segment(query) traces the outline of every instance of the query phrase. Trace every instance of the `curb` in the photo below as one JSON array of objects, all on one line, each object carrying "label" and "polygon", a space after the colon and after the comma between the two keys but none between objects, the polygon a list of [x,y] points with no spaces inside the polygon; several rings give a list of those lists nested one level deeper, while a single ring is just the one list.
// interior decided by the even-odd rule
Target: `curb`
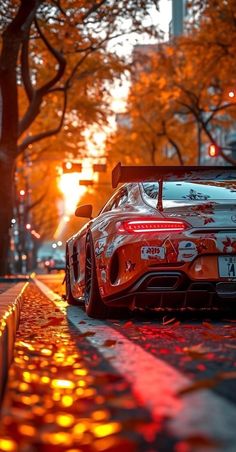
[{"label": "curb", "polygon": [[16,334],[19,325],[20,319],[20,314],[23,298],[23,293],[29,282],[18,282],[12,287],[1,294],[0,295],[0,403],[3,397],[8,375],[8,370],[11,364],[13,358],[14,350],[14,346]]}]

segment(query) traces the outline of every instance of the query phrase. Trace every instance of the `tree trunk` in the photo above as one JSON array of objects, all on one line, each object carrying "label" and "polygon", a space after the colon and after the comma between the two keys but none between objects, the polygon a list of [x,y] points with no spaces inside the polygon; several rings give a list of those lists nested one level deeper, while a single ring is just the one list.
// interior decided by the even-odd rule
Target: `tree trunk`
[{"label": "tree trunk", "polygon": [[8,271],[8,263],[11,221],[13,214],[13,190],[14,166],[17,155],[17,143],[19,128],[18,94],[17,75],[17,64],[22,44],[27,35],[29,29],[35,16],[35,14],[42,0],[21,0],[15,16],[9,24],[2,35],[2,43],[0,57],[0,157],[0,258],[0,274],[3,275]]},{"label": "tree trunk", "polygon": [[[0,187],[0,248],[0,275],[4,275],[9,272],[9,268],[8,255],[10,247],[10,234],[11,220],[13,216],[13,185],[12,183],[14,175],[14,160],[9,160],[6,162],[0,161],[0,172],[1,176]],[[0,151],[1,154],[1,148]]]}]

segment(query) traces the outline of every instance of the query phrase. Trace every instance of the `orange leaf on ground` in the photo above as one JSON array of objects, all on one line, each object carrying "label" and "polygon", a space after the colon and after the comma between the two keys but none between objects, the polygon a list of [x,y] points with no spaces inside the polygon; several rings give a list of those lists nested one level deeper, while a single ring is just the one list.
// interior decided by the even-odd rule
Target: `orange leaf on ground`
[{"label": "orange leaf on ground", "polygon": [[51,326],[55,326],[59,325],[63,322],[64,318],[65,317],[55,317],[53,318],[47,323],[42,326],[46,327]]},{"label": "orange leaf on ground", "polygon": [[91,332],[90,331],[83,333],[79,334],[79,337],[88,337],[93,336],[97,333],[95,332]]},{"label": "orange leaf on ground", "polygon": [[124,328],[128,328],[129,327],[134,326],[133,322],[129,321],[124,324]]},{"label": "orange leaf on ground", "polygon": [[209,450],[215,450],[217,446],[218,447],[219,447],[219,443],[211,438],[209,438],[200,434],[199,435],[191,436],[186,439],[186,440],[178,442],[175,448],[175,452],[179,452],[193,450],[192,448],[202,448],[206,449],[207,448],[212,448]]},{"label": "orange leaf on ground", "polygon": [[189,347],[184,347],[183,350],[185,352],[189,355],[194,359],[197,359],[201,357],[210,351],[208,347],[207,349],[202,343],[198,343],[200,344],[193,345]]},{"label": "orange leaf on ground", "polygon": [[204,321],[202,323],[203,326],[209,329],[214,329],[214,327],[211,323]]},{"label": "orange leaf on ground", "polygon": [[214,387],[222,381],[230,379],[236,379],[236,371],[230,371],[228,372],[222,372],[215,375],[214,377],[201,380],[197,381],[187,387],[184,388],[178,392],[178,395],[182,396],[183,395],[197,390],[213,388]]},{"label": "orange leaf on ground", "polygon": [[110,347],[114,346],[117,342],[116,340],[111,340],[107,339],[103,344],[103,346]]},{"label": "orange leaf on ground", "polygon": [[182,389],[178,392],[178,395],[182,396],[183,395],[199,390],[212,388],[216,386],[219,382],[221,380],[218,375],[211,378],[200,380]]}]

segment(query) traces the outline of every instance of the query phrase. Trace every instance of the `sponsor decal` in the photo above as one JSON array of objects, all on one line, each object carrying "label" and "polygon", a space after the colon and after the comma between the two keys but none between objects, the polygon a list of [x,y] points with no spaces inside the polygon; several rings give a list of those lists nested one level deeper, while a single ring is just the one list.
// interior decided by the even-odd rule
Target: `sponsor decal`
[{"label": "sponsor decal", "polygon": [[106,257],[111,257],[114,251],[115,247],[114,241],[113,243],[110,243],[107,248],[105,254]]},{"label": "sponsor decal", "polygon": [[130,260],[129,260],[125,262],[125,271],[128,272],[134,271],[136,264],[137,263],[134,263]]},{"label": "sponsor decal", "polygon": [[197,248],[195,243],[190,241],[181,241],[180,243],[179,241],[178,254],[178,261],[184,261],[189,262],[187,261],[192,261],[198,253]]},{"label": "sponsor decal", "polygon": [[119,236],[115,238],[112,243],[110,243],[107,247],[105,254],[106,257],[111,257],[114,251],[126,238],[126,236]]},{"label": "sponsor decal", "polygon": [[[110,221],[106,219],[106,220],[101,221],[100,225],[99,225],[98,229],[100,232],[104,232],[105,230],[108,226],[110,222]],[[106,233],[107,235],[107,232]]]},{"label": "sponsor decal", "polygon": [[101,238],[103,239],[100,239],[96,242],[95,247],[95,255],[96,257],[100,257],[104,250],[106,242],[106,238]]},{"label": "sponsor decal", "polygon": [[158,259],[164,259],[165,255],[165,249],[164,247],[150,246],[145,246],[141,247],[141,259],[147,260]]},{"label": "sponsor decal", "polygon": [[236,222],[236,215],[232,215],[231,218],[231,219],[235,224]]},{"label": "sponsor decal", "polygon": [[114,244],[116,247],[122,243],[126,238],[126,236],[117,236],[114,240]]}]

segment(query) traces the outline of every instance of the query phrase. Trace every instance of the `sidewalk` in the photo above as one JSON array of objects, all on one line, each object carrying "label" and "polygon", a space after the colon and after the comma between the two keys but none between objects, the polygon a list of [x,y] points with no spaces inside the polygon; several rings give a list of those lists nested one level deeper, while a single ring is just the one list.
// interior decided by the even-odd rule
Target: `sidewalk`
[{"label": "sidewalk", "polygon": [[2,399],[8,375],[8,370],[12,361],[14,349],[14,345],[17,329],[19,325],[21,308],[23,297],[23,293],[28,284],[25,278],[0,278],[0,403]]}]

